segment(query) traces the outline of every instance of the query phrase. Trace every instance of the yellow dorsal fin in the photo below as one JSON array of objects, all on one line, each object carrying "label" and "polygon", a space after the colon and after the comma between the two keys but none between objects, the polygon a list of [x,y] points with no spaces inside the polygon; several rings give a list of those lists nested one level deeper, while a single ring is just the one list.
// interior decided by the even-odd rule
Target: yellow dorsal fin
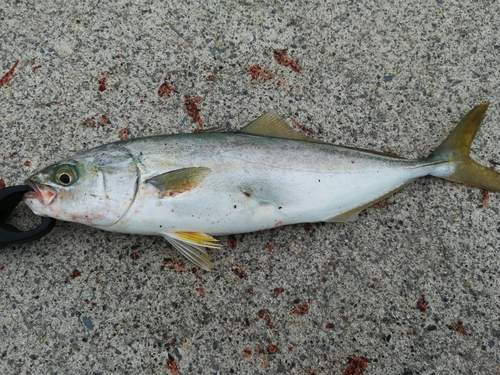
[{"label": "yellow dorsal fin", "polygon": [[319,143],[326,143],[324,142],[310,138],[294,130],[275,112],[269,112],[262,115],[239,131],[241,133],[252,135],[272,137],[296,140]]}]

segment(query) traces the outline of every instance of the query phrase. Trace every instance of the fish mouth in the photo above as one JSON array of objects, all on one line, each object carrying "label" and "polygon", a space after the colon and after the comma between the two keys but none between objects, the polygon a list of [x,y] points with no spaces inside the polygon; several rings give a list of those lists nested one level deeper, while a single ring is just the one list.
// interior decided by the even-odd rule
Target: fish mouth
[{"label": "fish mouth", "polygon": [[23,199],[26,201],[31,201],[36,200],[42,205],[47,206],[51,204],[57,196],[57,192],[49,186],[45,185],[41,185],[37,184],[31,180],[28,180],[24,182],[34,190],[30,191],[24,194]]}]

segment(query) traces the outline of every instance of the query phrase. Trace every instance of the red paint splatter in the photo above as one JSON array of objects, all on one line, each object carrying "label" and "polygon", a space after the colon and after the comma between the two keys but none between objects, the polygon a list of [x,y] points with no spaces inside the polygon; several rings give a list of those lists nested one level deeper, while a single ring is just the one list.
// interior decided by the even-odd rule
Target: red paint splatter
[{"label": "red paint splatter", "polygon": [[334,323],[327,322],[329,323],[326,323],[325,328],[328,329],[332,329],[336,326],[335,325]]},{"label": "red paint splatter", "polygon": [[271,253],[272,252],[274,251],[274,245],[272,243],[268,242],[265,247],[266,250]]},{"label": "red paint splatter", "polygon": [[487,205],[490,199],[489,191],[487,190],[481,189],[480,191],[482,199],[481,200],[480,205],[485,206]]},{"label": "red paint splatter", "polygon": [[5,187],[6,185],[4,180],[2,179],[0,179],[0,189],[6,188]]},{"label": "red paint splatter", "polygon": [[106,84],[107,76],[100,78],[98,82],[99,83],[98,88],[98,90],[102,92],[106,90]]},{"label": "red paint splatter", "polygon": [[243,358],[250,358],[252,354],[252,349],[249,347],[245,347],[243,351]]},{"label": "red paint splatter", "polygon": [[108,116],[104,115],[102,115],[101,118],[98,123],[100,126],[104,126],[105,124],[110,123],[110,118]]},{"label": "red paint splatter", "polygon": [[236,250],[237,246],[237,241],[235,236],[234,235],[230,235],[229,237],[228,235],[227,241],[228,245],[232,250]]},{"label": "red paint splatter", "polygon": [[201,101],[201,98],[199,97],[192,99],[188,96],[186,96],[184,100],[185,106],[188,112],[188,115],[193,118],[193,120],[201,126],[203,126],[203,122],[200,115],[200,110],[199,112],[198,106]]},{"label": "red paint splatter", "polygon": [[284,289],[281,287],[276,287],[278,288],[274,288],[273,292],[276,296],[284,292]]},{"label": "red paint splatter", "polygon": [[95,116],[92,117],[87,119],[86,119],[79,123],[79,126],[94,127],[95,127],[96,123],[95,122]]},{"label": "red paint splatter", "polygon": [[20,61],[18,60],[17,60],[12,67],[0,80],[0,87],[1,87],[7,84],[10,84],[10,80],[14,73],[14,72],[18,65]]},{"label": "red paint splatter", "polygon": [[302,125],[296,120],[293,118],[291,118],[291,121],[303,132],[309,136],[311,136],[313,134],[311,129],[308,128]]},{"label": "red paint splatter", "polygon": [[177,363],[177,361],[174,357],[169,354],[168,356],[167,363],[167,367],[171,374],[174,375],[179,375],[179,371]]},{"label": "red paint splatter", "polygon": [[167,268],[171,269],[177,272],[184,272],[186,268],[186,266],[176,260],[168,258],[166,258],[162,261],[162,265]]},{"label": "red paint splatter", "polygon": [[421,296],[417,303],[417,306],[422,313],[425,313],[426,309],[427,309],[426,300],[425,301],[424,296]]},{"label": "red paint splatter", "polygon": [[466,336],[468,335],[462,322],[458,321],[459,322],[454,323],[450,328],[455,331],[464,336]]},{"label": "red paint splatter", "polygon": [[169,98],[172,91],[173,92],[174,91],[174,87],[173,86],[168,84],[166,78],[165,78],[163,83],[162,83],[158,89],[158,95],[161,97],[165,98]]},{"label": "red paint splatter", "polygon": [[43,66],[39,65],[32,68],[33,73],[34,72],[41,68]]},{"label": "red paint splatter", "polygon": [[130,137],[130,128],[131,127],[127,126],[123,128],[119,131],[118,139],[119,138],[121,140],[128,140]]},{"label": "red paint splatter", "polygon": [[233,268],[232,269],[234,274],[241,278],[245,278],[247,277],[247,273],[238,266],[233,266]]},{"label": "red paint splatter", "polygon": [[285,66],[290,67],[293,71],[298,72],[302,71],[302,67],[291,58],[284,49],[280,49],[282,50],[275,50],[274,53],[274,58],[277,63],[283,66]]},{"label": "red paint splatter", "polygon": [[276,354],[279,350],[278,346],[271,344],[266,347],[266,352],[269,354]]},{"label": "red paint splatter", "polygon": [[297,309],[292,310],[291,314],[294,315],[302,315],[307,314],[310,308],[307,302],[303,302],[303,303],[299,305]]},{"label": "red paint splatter", "polygon": [[202,285],[199,285],[199,287],[195,289],[198,291],[202,298],[205,298],[205,291]]},{"label": "red paint splatter", "polygon": [[305,223],[304,226],[305,231],[307,232],[311,229],[312,225],[309,223]]},{"label": "red paint splatter", "polygon": [[139,257],[139,256],[138,252],[135,251],[130,254],[130,258],[133,260],[137,260]]},{"label": "red paint splatter", "polygon": [[31,166],[31,162],[29,161],[25,161],[23,165],[26,167],[27,167]]},{"label": "red paint splatter", "polygon": [[71,279],[74,279],[81,276],[81,274],[79,270],[77,269],[76,268],[70,276]]},{"label": "red paint splatter", "polygon": [[350,358],[349,356],[349,361],[348,365],[346,369],[342,374],[343,375],[360,375],[366,370],[367,366],[370,361],[368,358],[364,357],[359,357],[351,356]]},{"label": "red paint splatter", "polygon": [[250,82],[251,82],[256,79],[266,82],[275,77],[275,73],[272,72],[266,69],[264,69],[258,64],[254,64],[256,65],[248,66],[247,68],[247,72],[251,74]]}]

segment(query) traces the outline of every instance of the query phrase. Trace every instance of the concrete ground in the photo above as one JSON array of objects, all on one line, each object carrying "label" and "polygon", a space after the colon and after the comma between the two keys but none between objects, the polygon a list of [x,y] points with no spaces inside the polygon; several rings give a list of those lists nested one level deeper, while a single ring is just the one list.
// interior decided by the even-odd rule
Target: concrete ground
[{"label": "concrete ground", "polygon": [[[482,191],[432,178],[423,178],[361,214],[357,223],[297,225],[221,239],[224,249],[211,252],[215,268],[211,273],[195,269],[161,238],[109,233],[61,221],[50,234],[37,242],[0,249],[0,374],[348,374],[467,374],[497,374],[500,366],[499,195],[491,192],[488,200]],[[295,128],[329,142],[423,158],[441,142],[462,116],[476,104],[491,102],[485,123],[474,144],[473,156],[487,166],[500,162],[500,39],[500,7],[497,2],[313,1],[190,1],[6,1],[0,4],[0,76],[6,75],[0,88],[0,176],[7,186],[21,184],[31,173],[70,154],[124,137],[195,131],[199,124],[237,129],[273,108]],[[36,222],[26,207],[20,207],[12,220],[24,227]],[[198,124],[193,105],[187,110],[185,98],[200,99]],[[290,59],[274,52],[285,49]]]}]

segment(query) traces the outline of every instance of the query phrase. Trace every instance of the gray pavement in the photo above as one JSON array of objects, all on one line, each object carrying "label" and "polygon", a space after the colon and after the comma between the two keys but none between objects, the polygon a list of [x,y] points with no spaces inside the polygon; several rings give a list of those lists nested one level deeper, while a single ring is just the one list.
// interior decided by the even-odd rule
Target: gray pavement
[{"label": "gray pavement", "polygon": [[[366,365],[365,374],[497,374],[500,366],[499,195],[492,193],[487,203],[479,190],[426,177],[361,214],[357,223],[299,225],[235,236],[236,250],[230,248],[226,237],[219,237],[225,248],[212,252],[213,272],[197,271],[161,238],[109,233],[70,223],[59,222],[53,232],[37,242],[0,248],[0,374],[360,374]],[[188,114],[184,97],[198,98],[202,125],[236,129],[273,108],[295,128],[294,121],[317,138],[336,143],[417,157],[428,155],[472,106],[488,100],[491,104],[484,125],[473,146],[473,156],[482,162],[500,161],[500,51],[498,2],[258,1],[18,1],[0,1],[0,77],[20,60],[9,82],[0,87],[0,177],[8,185],[21,184],[32,172],[75,152],[119,139],[120,130],[129,127],[130,137],[193,131],[199,126]],[[12,221],[26,227],[36,222],[25,207],[19,207]],[[301,69],[291,63],[279,66],[273,54],[283,48]],[[168,98],[159,96],[158,89],[165,82],[175,89]]]}]

